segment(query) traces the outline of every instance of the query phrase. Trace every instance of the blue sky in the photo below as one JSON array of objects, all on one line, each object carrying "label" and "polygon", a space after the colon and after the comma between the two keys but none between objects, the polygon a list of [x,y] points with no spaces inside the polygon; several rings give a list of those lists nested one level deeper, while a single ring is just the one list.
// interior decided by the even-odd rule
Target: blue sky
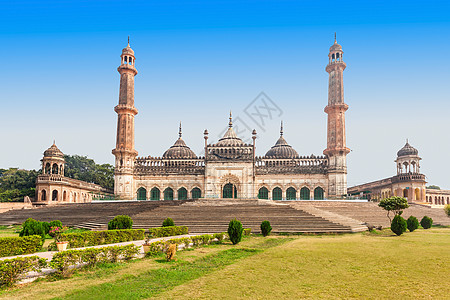
[{"label": "blue sky", "polygon": [[[0,168],[15,167],[37,169],[43,152],[55,139],[61,150],[68,154],[86,155],[101,163],[114,163],[111,151],[115,145],[116,115],[113,109],[118,100],[119,75],[116,70],[120,60],[119,56],[128,36],[135,51],[137,69],[135,103],[139,113],[136,118],[136,146],[140,156],[160,156],[177,138],[178,122],[183,121],[184,139],[197,154],[201,154],[205,127],[215,140],[226,126],[230,108],[235,116],[258,130],[257,153],[262,156],[278,139],[279,121],[283,119],[285,126],[285,138],[302,155],[321,154],[326,145],[326,114],[322,111],[327,102],[328,75],[325,71],[328,50],[333,41],[334,31],[343,48],[347,68],[344,73],[345,98],[350,107],[347,113],[347,142],[352,151],[348,156],[348,180],[349,186],[394,175],[396,153],[408,138],[422,157],[422,172],[426,174],[430,183],[450,188],[449,176],[450,162],[443,157],[450,151],[449,128],[450,95],[447,88],[450,77],[450,3],[444,1],[262,1],[1,1],[0,28],[2,67],[0,78],[2,94],[0,128]],[[265,92],[282,110],[281,116],[276,116],[261,129],[250,121],[243,110],[261,92]]]}]

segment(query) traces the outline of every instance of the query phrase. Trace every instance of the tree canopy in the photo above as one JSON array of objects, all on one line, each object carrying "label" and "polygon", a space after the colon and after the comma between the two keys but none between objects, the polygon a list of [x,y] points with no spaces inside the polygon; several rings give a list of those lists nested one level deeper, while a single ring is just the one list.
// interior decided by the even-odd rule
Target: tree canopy
[{"label": "tree canopy", "polygon": [[431,186],[427,186],[426,189],[433,189],[440,190],[440,187],[436,185],[429,185]]},{"label": "tree canopy", "polygon": [[38,175],[40,171],[32,170],[26,170],[15,168],[11,168],[7,169],[0,169],[0,202],[9,202],[22,201],[25,196],[34,197],[35,193],[35,182]]},{"label": "tree canopy", "polygon": [[409,207],[407,200],[408,199],[402,198],[404,197],[392,196],[394,197],[387,198],[380,201],[378,205],[387,211],[387,216],[391,222],[390,213],[391,211],[394,212],[394,215],[401,215],[403,211],[403,209],[405,209]]}]

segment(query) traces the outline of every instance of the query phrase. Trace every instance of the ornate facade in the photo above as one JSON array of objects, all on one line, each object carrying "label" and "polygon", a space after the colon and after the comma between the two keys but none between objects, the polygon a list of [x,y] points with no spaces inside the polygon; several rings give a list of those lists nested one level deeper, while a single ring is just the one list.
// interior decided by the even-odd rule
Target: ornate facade
[{"label": "ornate facade", "polygon": [[208,130],[204,131],[205,157],[199,157],[188,147],[182,138],[181,123],[178,140],[160,157],[148,156],[139,158],[134,146],[134,117],[138,112],[134,105],[134,78],[137,74],[134,52],[129,44],[122,50],[121,63],[118,69],[120,76],[119,104],[114,108],[118,115],[116,147],[112,152],[115,156],[115,195],[122,199],[159,200],[198,198],[254,198],[282,200],[340,198],[347,194],[347,180],[346,155],[350,152],[346,146],[345,125],[345,115],[348,105],[344,103],[343,84],[343,72],[346,66],[343,60],[343,49],[336,41],[330,48],[326,70],[329,74],[329,82],[328,105],[324,108],[328,116],[327,139],[327,146],[322,155],[300,156],[285,140],[282,125],[279,138],[273,147],[263,156],[255,156],[256,130],[253,130],[253,143],[247,144],[234,132],[231,112],[229,119],[229,128],[221,139],[216,143],[208,144]]}]

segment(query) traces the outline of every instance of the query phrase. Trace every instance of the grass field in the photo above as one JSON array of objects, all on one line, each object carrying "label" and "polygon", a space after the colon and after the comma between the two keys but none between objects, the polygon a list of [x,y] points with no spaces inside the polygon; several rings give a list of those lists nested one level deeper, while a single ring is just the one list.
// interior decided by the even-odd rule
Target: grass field
[{"label": "grass field", "polygon": [[69,279],[54,281],[48,279],[7,290],[0,291],[0,298],[68,299],[140,299],[154,297],[160,299],[241,299],[334,298],[397,299],[427,298],[448,299],[450,294],[448,279],[450,275],[450,228],[434,228],[427,230],[420,230],[397,237],[386,231],[381,234],[362,233],[358,234],[284,237],[251,237],[236,246],[230,244],[215,245],[177,253],[178,261],[167,263],[161,257],[143,259],[124,264],[110,264],[79,272]]}]

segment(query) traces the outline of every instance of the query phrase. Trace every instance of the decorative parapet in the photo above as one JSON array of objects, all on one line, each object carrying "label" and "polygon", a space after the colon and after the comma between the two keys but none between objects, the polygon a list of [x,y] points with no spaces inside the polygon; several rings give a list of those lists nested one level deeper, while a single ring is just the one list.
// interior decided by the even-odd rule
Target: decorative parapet
[{"label": "decorative parapet", "polygon": [[37,177],[36,181],[36,185],[41,184],[49,184],[47,183],[55,184],[59,184],[69,186],[73,188],[83,189],[92,192],[101,192],[107,194],[113,194],[113,191],[102,187],[100,185],[83,181],[66,177],[58,174],[42,174]]},{"label": "decorative parapet", "polygon": [[425,182],[425,176],[424,174],[416,173],[403,173],[405,174],[400,174],[392,177],[392,181],[393,183],[402,182],[416,181]]},{"label": "decorative parapet", "polygon": [[279,159],[260,157],[256,157],[255,163],[256,167],[256,175],[273,174],[326,174],[328,169],[328,158],[325,156],[316,156],[312,155],[310,156],[300,156],[299,158],[289,159]]},{"label": "decorative parapet", "polygon": [[169,159],[158,157],[152,157],[139,157],[135,160],[134,169],[134,174],[137,175],[202,175],[205,173],[205,161],[203,157],[201,157],[194,159]]},{"label": "decorative parapet", "polygon": [[207,161],[250,161],[250,163],[253,159],[253,146],[248,144],[244,144],[239,146],[226,146],[208,145],[207,150],[206,157]]}]

